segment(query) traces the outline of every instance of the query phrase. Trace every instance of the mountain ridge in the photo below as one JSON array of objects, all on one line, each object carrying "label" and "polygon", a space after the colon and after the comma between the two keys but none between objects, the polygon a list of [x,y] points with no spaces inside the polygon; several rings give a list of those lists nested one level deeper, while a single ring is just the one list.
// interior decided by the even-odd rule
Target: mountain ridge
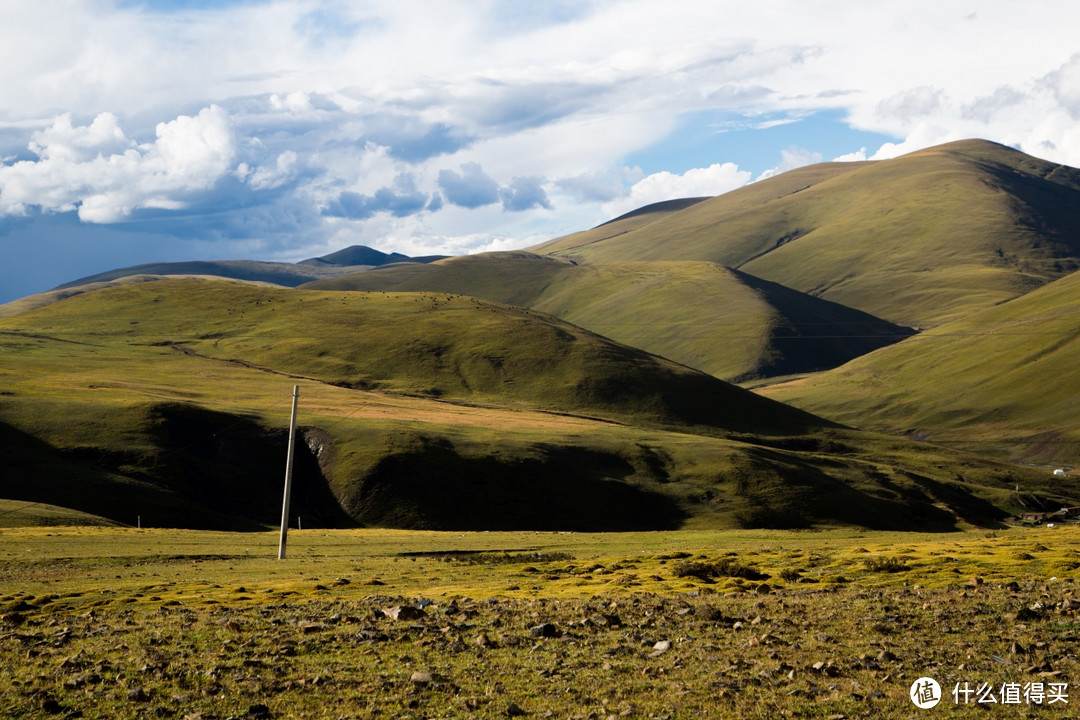
[{"label": "mountain ridge", "polygon": [[826,369],[910,335],[914,331],[713,263],[687,261],[578,265],[563,259],[519,251],[461,256],[421,266],[345,275],[304,285],[301,289],[451,292],[475,296],[543,311],[618,341],[732,381]]},{"label": "mountain ridge", "polygon": [[601,228],[536,245],[531,250],[593,264],[637,260],[702,260],[720,263],[809,294],[832,300],[902,325],[927,327],[1018,296],[1080,267],[1080,171],[1039,160],[988,141],[961,141],[888,160],[847,164],[830,162],[798,169],[716,197],[613,236]]},{"label": "mountain ridge", "polygon": [[366,246],[351,246],[322,257],[312,258],[296,263],[289,263],[249,260],[191,261],[148,263],[116,269],[83,277],[60,285],[54,290],[64,290],[95,283],[107,282],[137,275],[154,275],[217,276],[231,279],[270,283],[287,287],[294,287],[304,283],[390,264],[431,262],[444,256],[432,256],[413,258],[397,253],[388,254]]}]

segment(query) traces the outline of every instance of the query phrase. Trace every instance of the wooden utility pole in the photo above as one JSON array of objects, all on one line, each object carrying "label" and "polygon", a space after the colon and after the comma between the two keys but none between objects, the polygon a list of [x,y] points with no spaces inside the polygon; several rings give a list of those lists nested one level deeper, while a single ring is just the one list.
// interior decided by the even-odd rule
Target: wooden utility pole
[{"label": "wooden utility pole", "polygon": [[288,443],[286,471],[278,554],[278,560],[285,559],[292,483],[292,477],[297,410],[299,389],[299,385],[294,385],[289,435]]}]

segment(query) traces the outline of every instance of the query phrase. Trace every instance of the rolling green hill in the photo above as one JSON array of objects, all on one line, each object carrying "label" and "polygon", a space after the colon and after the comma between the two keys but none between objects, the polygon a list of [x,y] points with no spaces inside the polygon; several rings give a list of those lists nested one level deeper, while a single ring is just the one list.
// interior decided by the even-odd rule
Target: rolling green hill
[{"label": "rolling green hill", "polygon": [[589,264],[683,260],[712,261],[907,326],[932,326],[1013,298],[1080,268],[1080,171],[1042,161],[994,143],[972,140],[944,145],[886,161],[858,163],[828,163],[794,170],[621,231],[604,226],[536,246],[533,250]]},{"label": "rolling green hill", "polygon": [[698,369],[721,378],[736,381],[830,368],[907,336],[913,332],[855,310],[809,296],[710,262],[647,262],[577,265],[565,260],[522,252],[506,252],[457,257],[429,264],[360,273],[307,284],[305,288],[330,290],[433,291],[471,295],[545,312],[609,338]]},{"label": "rolling green hill", "polygon": [[826,373],[762,389],[762,393],[842,422],[897,434],[905,434],[963,447],[973,452],[1021,462],[1077,464],[1080,448],[1080,404],[1075,393],[1080,381],[1080,274],[1075,273],[1013,300],[944,325]]},{"label": "rolling green hill", "polygon": [[[1044,473],[1014,468],[929,445],[848,430],[537,312],[445,293],[347,293],[288,290],[217,280],[158,280],[88,292],[0,320],[0,447],[6,468],[0,496],[42,514],[54,506],[119,523],[240,529],[274,525],[278,518],[285,434],[292,384],[300,385],[301,407],[295,504],[306,528],[356,523],[448,529],[635,529],[830,525],[943,530],[967,523],[989,526],[1011,511],[1074,502],[1075,488],[1054,484]],[[20,517],[9,501],[0,516]]]}]

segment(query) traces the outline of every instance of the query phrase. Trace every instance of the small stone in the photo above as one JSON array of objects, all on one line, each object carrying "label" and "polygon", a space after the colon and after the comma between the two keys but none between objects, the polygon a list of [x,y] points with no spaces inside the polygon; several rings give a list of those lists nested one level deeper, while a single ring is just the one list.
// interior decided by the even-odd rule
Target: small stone
[{"label": "small stone", "polygon": [[384,615],[392,619],[402,621],[422,619],[426,616],[425,612],[421,609],[413,606],[396,606],[382,610]]},{"label": "small stone", "polygon": [[423,671],[414,671],[410,677],[410,681],[415,684],[424,685],[431,683],[434,679],[432,673]]},{"label": "small stone", "polygon": [[554,624],[550,623],[545,623],[529,628],[530,635],[534,637],[539,637],[550,638],[559,636],[560,632]]},{"label": "small stone", "polygon": [[652,653],[650,653],[650,657],[658,657],[671,649],[671,642],[667,640],[659,641],[654,644]]},{"label": "small stone", "polygon": [[489,637],[485,634],[481,634],[474,640],[472,644],[477,647],[483,648],[487,648],[492,646],[493,644]]},{"label": "small stone", "polygon": [[135,702],[144,702],[148,700],[148,696],[144,690],[140,687],[128,691],[127,696],[127,700]]}]

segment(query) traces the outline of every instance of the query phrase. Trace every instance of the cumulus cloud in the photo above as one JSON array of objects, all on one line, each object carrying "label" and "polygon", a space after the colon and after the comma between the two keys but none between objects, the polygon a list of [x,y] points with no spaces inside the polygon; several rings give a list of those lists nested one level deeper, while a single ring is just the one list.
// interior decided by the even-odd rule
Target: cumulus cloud
[{"label": "cumulus cloud", "polygon": [[1026,98],[1025,94],[1014,88],[1007,86],[1003,86],[996,89],[992,94],[980,97],[964,106],[961,116],[966,120],[975,120],[988,123],[1000,112],[1014,107],[1024,102]]},{"label": "cumulus cloud", "polygon": [[237,168],[237,176],[242,180],[246,180],[254,190],[266,190],[280,187],[290,180],[295,174],[299,157],[295,151],[288,150],[279,154],[273,164],[250,168],[247,163],[242,163]]},{"label": "cumulus cloud", "polygon": [[647,176],[632,186],[627,196],[615,201],[604,204],[604,210],[611,216],[616,216],[650,204],[672,199],[718,195],[741,187],[751,180],[751,172],[741,170],[733,163],[722,163],[703,168],[692,169],[680,175],[667,172],[655,173]]},{"label": "cumulus cloud", "polygon": [[766,179],[797,168],[813,164],[822,162],[822,153],[810,151],[802,148],[791,147],[781,151],[781,155],[782,161],[780,165],[762,172],[758,180]]},{"label": "cumulus cloud", "polygon": [[543,177],[517,177],[512,179],[509,186],[500,190],[504,209],[515,212],[520,212],[536,208],[551,209],[551,204],[543,187]]},{"label": "cumulus cloud", "polygon": [[862,147],[857,151],[841,155],[833,158],[833,162],[862,162],[867,160],[867,147]]},{"label": "cumulus cloud", "polygon": [[[941,0],[855,4],[824,0],[835,13],[807,3],[785,3],[785,23],[760,2],[734,15],[724,3],[560,0],[538,4],[444,0],[419,13],[407,3],[348,3],[337,0],[262,0],[258,2],[101,2],[97,0],[39,0],[0,8],[0,214],[31,223],[41,210],[97,223],[125,221],[124,233],[152,223],[168,223],[170,231],[229,242],[274,236],[275,228],[289,228],[283,243],[403,243],[451,252],[544,239],[662,199],[723,193],[752,179],[731,160],[758,171],[780,152],[782,161],[762,177],[821,159],[804,151],[769,144],[822,147],[775,125],[825,111],[837,119],[806,132],[842,132],[845,127],[886,135],[894,141],[837,159],[885,158],[961,137],[986,137],[1059,162],[1080,165],[1080,61],[1074,35],[1080,19],[1080,3],[990,3],[976,15]],[[640,159],[678,133],[680,117],[719,110],[762,121],[738,128],[749,142],[736,149],[711,135],[668,144],[680,157]],[[628,169],[679,169],[715,161],[716,165],[679,174]],[[856,148],[871,141],[861,138],[831,148]],[[48,42],[42,42],[42,16],[49,17]]]},{"label": "cumulus cloud", "polygon": [[370,218],[377,213],[385,212],[397,218],[406,217],[421,212],[429,203],[429,197],[417,189],[416,180],[411,174],[401,174],[396,177],[392,186],[381,188],[371,196],[349,191],[342,192],[323,212],[324,216],[363,220]]},{"label": "cumulus cloud", "polygon": [[120,221],[139,209],[180,209],[193,193],[209,189],[230,170],[235,151],[234,138],[228,115],[219,106],[209,106],[194,116],[184,116],[157,124],[154,143],[137,144],[128,140],[112,115],[102,113],[88,126],[73,126],[69,115],[60,116],[45,130],[35,133],[29,147],[38,160],[26,160],[0,167],[0,215],[23,214],[32,206],[47,211],[76,211],[83,222],[104,223]]},{"label": "cumulus cloud", "polygon": [[1074,119],[1080,119],[1080,53],[1072,55],[1069,61],[1056,70],[1047,75],[1044,82],[1049,86],[1058,102],[1071,114]]},{"label": "cumulus cloud", "polygon": [[445,169],[438,173],[438,184],[447,202],[466,208],[476,208],[496,203],[500,200],[500,190],[497,182],[485,173],[479,163],[470,162],[462,164],[460,173]]},{"label": "cumulus cloud", "polygon": [[902,123],[909,123],[915,119],[931,114],[942,105],[943,94],[940,90],[927,86],[922,86],[900,92],[880,102],[877,107],[878,113],[887,120],[898,120]]}]

